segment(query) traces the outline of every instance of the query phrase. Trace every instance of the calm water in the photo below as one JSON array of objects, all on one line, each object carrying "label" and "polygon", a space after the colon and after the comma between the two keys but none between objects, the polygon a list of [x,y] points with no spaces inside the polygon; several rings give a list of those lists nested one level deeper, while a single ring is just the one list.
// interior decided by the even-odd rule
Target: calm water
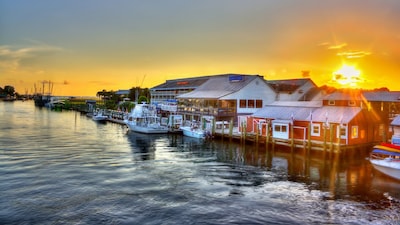
[{"label": "calm water", "polygon": [[108,123],[98,123],[74,111],[57,112],[36,108],[32,102],[0,102],[0,224],[7,224],[400,224],[400,182],[380,174],[374,170],[364,156],[352,160],[336,159],[325,159],[321,157],[305,157],[302,153],[294,154],[277,148],[273,151],[263,146],[245,145],[220,140],[202,141],[175,135],[144,135],[128,132],[124,126]]}]

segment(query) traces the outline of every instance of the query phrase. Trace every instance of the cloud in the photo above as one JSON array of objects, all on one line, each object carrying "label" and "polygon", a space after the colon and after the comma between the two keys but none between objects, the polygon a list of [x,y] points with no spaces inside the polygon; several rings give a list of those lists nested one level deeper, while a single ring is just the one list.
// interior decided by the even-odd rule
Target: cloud
[{"label": "cloud", "polygon": [[343,51],[345,52],[341,52],[337,53],[337,56],[341,56],[347,58],[347,59],[360,58],[367,56],[371,54],[371,52],[363,51]]},{"label": "cloud", "polygon": [[347,43],[340,43],[342,44],[330,45],[326,48],[331,49],[341,49],[347,46]]},{"label": "cloud", "polygon": [[10,46],[6,45],[0,46],[0,71],[14,72],[20,69],[23,65],[22,61],[28,59],[34,59],[42,56],[42,55],[56,52],[63,51],[63,49],[59,47],[42,44],[41,45],[37,45],[25,47],[18,47]]},{"label": "cloud", "polygon": [[321,42],[323,43],[319,43],[318,46],[326,46],[326,48],[330,50],[334,50],[341,49],[347,46],[347,43],[333,44],[329,42]]}]

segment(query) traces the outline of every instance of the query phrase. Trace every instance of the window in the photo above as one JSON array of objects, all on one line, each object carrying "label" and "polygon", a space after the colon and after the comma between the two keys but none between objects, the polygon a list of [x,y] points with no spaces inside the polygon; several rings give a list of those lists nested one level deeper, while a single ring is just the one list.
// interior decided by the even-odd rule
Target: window
[{"label": "window", "polygon": [[314,136],[320,136],[320,124],[312,124],[311,131],[311,135]]},{"label": "window", "polygon": [[276,138],[288,139],[289,137],[288,126],[290,125],[286,124],[278,123],[277,124],[273,124],[273,137]]},{"label": "window", "polygon": [[248,100],[248,105],[247,103],[248,108],[254,108],[255,106],[254,100]]},{"label": "window", "polygon": [[358,138],[358,126],[352,126],[351,131],[351,138],[356,139],[354,138]]},{"label": "window", "polygon": [[341,125],[337,127],[337,138],[343,138],[345,139],[347,135],[347,131],[346,126],[341,126]]},{"label": "window", "polygon": [[356,102],[352,100],[350,100],[349,102],[348,100],[348,105],[351,106],[355,106],[356,104]]},{"label": "window", "polygon": [[335,105],[335,101],[333,100],[329,100],[328,103],[328,105]]},{"label": "window", "polygon": [[240,99],[240,108],[246,108],[246,100],[244,99]]},{"label": "window", "polygon": [[256,100],[256,108],[262,108],[262,100]]}]

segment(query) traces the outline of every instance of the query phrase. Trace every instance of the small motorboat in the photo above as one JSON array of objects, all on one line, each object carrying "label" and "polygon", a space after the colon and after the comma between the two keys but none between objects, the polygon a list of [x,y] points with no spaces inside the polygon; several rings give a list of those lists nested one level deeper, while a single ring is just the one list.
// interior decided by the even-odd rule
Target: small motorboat
[{"label": "small motorboat", "polygon": [[392,144],[384,143],[383,144],[374,146],[374,148],[370,155],[369,159],[374,168],[379,171],[387,175],[396,179],[400,180],[400,146]]},{"label": "small motorboat", "polygon": [[102,110],[99,110],[94,113],[93,114],[92,119],[95,121],[105,121],[109,118],[108,117],[106,114],[105,116]]}]

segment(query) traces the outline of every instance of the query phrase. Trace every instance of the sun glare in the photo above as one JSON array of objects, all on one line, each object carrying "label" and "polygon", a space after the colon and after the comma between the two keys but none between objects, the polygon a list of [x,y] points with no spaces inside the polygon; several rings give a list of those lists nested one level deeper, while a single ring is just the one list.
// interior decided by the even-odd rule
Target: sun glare
[{"label": "sun glare", "polygon": [[357,87],[358,85],[361,81],[361,76],[360,78],[361,72],[358,70],[353,66],[347,65],[345,63],[342,67],[333,73],[333,80],[339,84],[345,87]]}]

